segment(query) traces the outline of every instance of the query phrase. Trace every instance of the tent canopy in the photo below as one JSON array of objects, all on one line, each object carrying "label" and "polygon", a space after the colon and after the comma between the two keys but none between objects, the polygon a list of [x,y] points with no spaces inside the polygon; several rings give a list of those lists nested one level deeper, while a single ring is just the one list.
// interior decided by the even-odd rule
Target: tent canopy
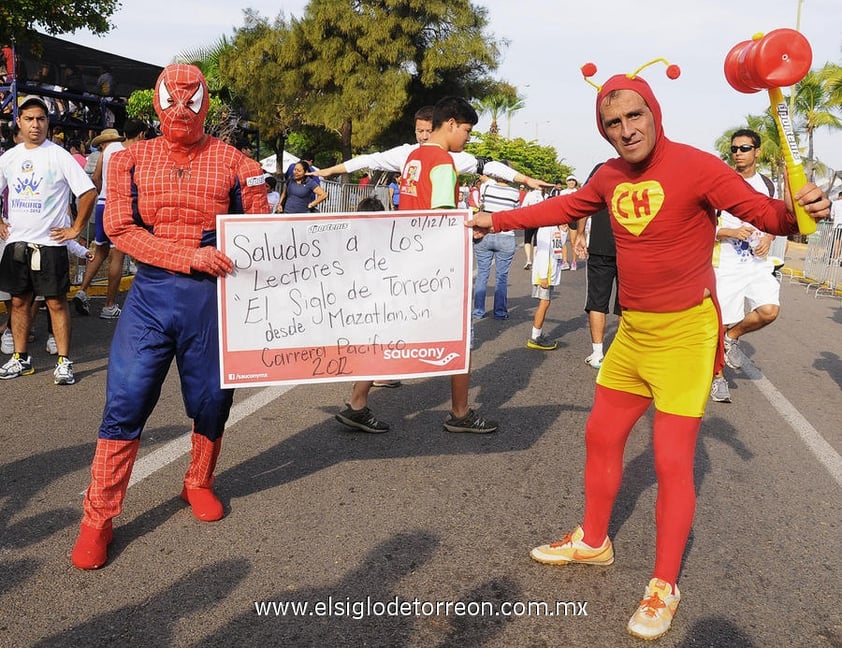
[{"label": "tent canopy", "polygon": [[284,173],[289,166],[300,159],[284,150],[283,154],[282,165],[282,169],[278,170],[276,168],[276,156],[273,154],[259,161],[263,169],[268,173],[275,175]]}]

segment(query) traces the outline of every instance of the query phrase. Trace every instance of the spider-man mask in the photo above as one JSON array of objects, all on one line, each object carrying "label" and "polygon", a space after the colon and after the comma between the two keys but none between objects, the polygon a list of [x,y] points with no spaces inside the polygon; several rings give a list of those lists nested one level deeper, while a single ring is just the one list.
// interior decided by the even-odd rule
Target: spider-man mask
[{"label": "spider-man mask", "polygon": [[160,120],[162,134],[169,141],[185,146],[190,146],[200,141],[204,134],[204,123],[209,107],[209,100],[206,80],[200,70],[195,65],[175,64],[165,67],[156,84],[153,101],[155,110]]}]

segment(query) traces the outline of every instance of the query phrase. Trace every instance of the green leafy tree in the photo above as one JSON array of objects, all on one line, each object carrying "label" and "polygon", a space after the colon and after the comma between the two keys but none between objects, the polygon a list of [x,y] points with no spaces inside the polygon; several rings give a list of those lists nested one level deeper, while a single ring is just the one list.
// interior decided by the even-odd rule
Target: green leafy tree
[{"label": "green leafy tree", "polygon": [[146,89],[142,90],[135,90],[129,97],[126,106],[127,117],[140,120],[150,123],[157,121],[157,116],[154,110],[154,106],[153,102],[154,96],[154,89]]},{"label": "green leafy tree", "polygon": [[118,0],[4,0],[0,6],[0,44],[29,42],[36,50],[38,45],[38,30],[54,35],[58,35],[86,28],[95,34],[104,34],[114,26],[108,21],[121,4]]},{"label": "green leafy tree", "polygon": [[540,145],[535,141],[527,141],[522,138],[510,139],[489,133],[483,134],[475,131],[473,135],[474,140],[467,145],[466,150],[475,156],[490,157],[496,160],[506,160],[518,171],[528,176],[543,179],[549,181],[565,177],[573,172],[572,167],[559,161],[558,154],[554,147]]},{"label": "green leafy tree", "polygon": [[266,142],[276,155],[277,169],[281,169],[281,162],[287,139],[293,131],[302,128],[305,123],[306,109],[302,102],[315,91],[307,87],[303,79],[296,69],[297,54],[284,45],[289,37],[289,26],[282,13],[271,22],[252,10],[244,10],[244,26],[236,30],[231,42],[231,48],[220,53],[219,64],[219,74],[222,81],[236,94],[259,133],[261,141]]},{"label": "green leafy tree", "polygon": [[270,132],[279,150],[289,133],[305,125],[321,127],[337,135],[342,159],[350,158],[353,151],[387,143],[391,137],[405,142],[414,110],[449,93],[471,98],[488,86],[488,71],[495,68],[500,44],[486,33],[487,10],[475,7],[467,0],[342,0],[311,0],[301,18],[287,21],[280,15],[273,24],[247,10],[245,26],[234,34],[233,53],[220,58],[220,73],[239,94],[259,125],[263,136]]}]

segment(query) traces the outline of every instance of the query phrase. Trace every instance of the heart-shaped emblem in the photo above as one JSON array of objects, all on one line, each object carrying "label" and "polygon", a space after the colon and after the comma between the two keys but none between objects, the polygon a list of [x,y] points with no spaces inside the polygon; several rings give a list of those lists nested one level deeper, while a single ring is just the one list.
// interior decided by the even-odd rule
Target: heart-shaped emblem
[{"label": "heart-shaped emblem", "polygon": [[633,236],[639,236],[658,213],[664,201],[664,192],[660,183],[656,181],[647,181],[639,183],[622,183],[616,186],[611,201],[611,210],[617,222],[627,229]]}]

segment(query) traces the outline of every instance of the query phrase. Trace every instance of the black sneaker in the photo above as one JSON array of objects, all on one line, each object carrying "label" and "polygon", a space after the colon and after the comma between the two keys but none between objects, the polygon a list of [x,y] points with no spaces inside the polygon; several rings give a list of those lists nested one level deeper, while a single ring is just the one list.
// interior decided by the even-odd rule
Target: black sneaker
[{"label": "black sneaker", "polygon": [[555,350],[558,346],[556,341],[553,341],[542,334],[535,338],[531,338],[527,341],[526,345],[528,348],[542,350]]},{"label": "black sneaker", "polygon": [[386,433],[391,428],[388,424],[378,420],[367,406],[361,409],[357,410],[352,409],[350,405],[346,403],[346,408],[336,415],[335,418],[346,426],[370,433]]},{"label": "black sneaker", "polygon": [[374,387],[393,388],[399,388],[402,384],[400,380],[396,380],[378,381],[376,380],[372,383]]},{"label": "black sneaker", "polygon": [[468,413],[464,417],[456,418],[452,412],[444,423],[444,428],[450,432],[459,432],[483,434],[496,432],[499,424],[495,421],[488,421],[479,416],[473,409],[469,409]]}]

